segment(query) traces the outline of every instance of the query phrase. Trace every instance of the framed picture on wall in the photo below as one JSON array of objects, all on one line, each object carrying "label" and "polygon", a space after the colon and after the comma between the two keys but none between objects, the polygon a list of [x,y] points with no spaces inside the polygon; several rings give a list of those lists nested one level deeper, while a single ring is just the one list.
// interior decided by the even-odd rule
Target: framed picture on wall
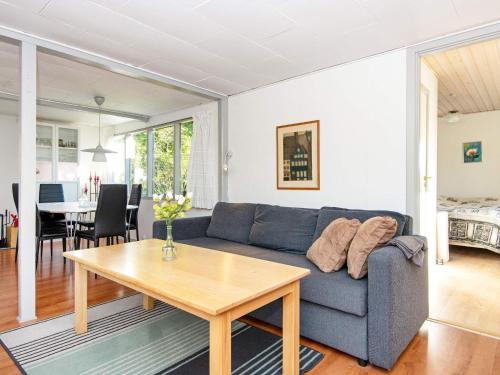
[{"label": "framed picture on wall", "polygon": [[320,135],[320,124],[319,120],[279,126],[276,129],[277,155],[277,189],[320,190],[320,143],[319,139]]},{"label": "framed picture on wall", "polygon": [[469,142],[463,143],[463,149],[464,163],[470,163],[481,162],[482,160],[482,144],[479,140],[478,142]]}]

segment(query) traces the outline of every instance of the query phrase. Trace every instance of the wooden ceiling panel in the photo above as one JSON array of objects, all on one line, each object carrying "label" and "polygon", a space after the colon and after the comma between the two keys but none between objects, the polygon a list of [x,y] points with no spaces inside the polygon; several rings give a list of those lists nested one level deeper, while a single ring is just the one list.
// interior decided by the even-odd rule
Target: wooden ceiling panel
[{"label": "wooden ceiling panel", "polygon": [[425,62],[435,73],[438,79],[439,93],[439,115],[443,116],[450,111],[455,110],[465,114],[496,110],[500,110],[500,38],[428,55],[423,58]]}]

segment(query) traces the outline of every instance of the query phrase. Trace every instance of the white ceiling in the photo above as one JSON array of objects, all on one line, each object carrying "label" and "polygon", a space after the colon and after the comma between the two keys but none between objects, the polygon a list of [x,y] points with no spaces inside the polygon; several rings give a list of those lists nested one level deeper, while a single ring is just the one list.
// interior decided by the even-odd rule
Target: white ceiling
[{"label": "white ceiling", "polygon": [[482,42],[424,56],[424,60],[437,76],[439,92],[439,116],[445,115],[450,111],[458,111],[464,114],[500,110],[500,38]]},{"label": "white ceiling", "polygon": [[[211,100],[196,95],[132,78],[63,58],[38,52],[38,96],[42,98],[95,107],[94,96],[100,95],[106,98],[103,108],[135,113],[145,115],[152,116],[194,106]],[[11,44],[0,42],[0,90],[8,93],[19,94],[19,48]],[[97,114],[93,113],[63,110],[38,105],[37,114],[39,119],[84,125],[97,125]],[[16,103],[0,100],[0,113],[16,115],[18,110]],[[131,121],[127,118],[111,116],[102,116],[103,125],[111,125]]]},{"label": "white ceiling", "polygon": [[411,44],[448,33],[500,19],[500,0],[0,0],[0,24],[93,52],[225,94],[232,94],[355,59]]}]

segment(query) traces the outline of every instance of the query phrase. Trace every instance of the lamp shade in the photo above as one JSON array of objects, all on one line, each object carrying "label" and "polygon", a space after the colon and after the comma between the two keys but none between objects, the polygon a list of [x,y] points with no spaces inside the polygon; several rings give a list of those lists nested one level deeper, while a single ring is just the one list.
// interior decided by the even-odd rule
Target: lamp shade
[{"label": "lamp shade", "polygon": [[95,148],[80,150],[83,152],[94,153],[92,161],[97,162],[107,162],[106,153],[116,153],[116,152],[102,147],[99,143]]},{"label": "lamp shade", "polygon": [[96,103],[99,107],[99,116],[98,145],[94,148],[87,149],[81,150],[83,152],[92,153],[94,154],[92,160],[94,162],[107,162],[106,153],[115,153],[117,152],[107,149],[103,148],[100,142],[101,120],[101,105],[105,102],[105,98],[101,96],[96,96],[94,99]]},{"label": "lamp shade", "polygon": [[460,121],[461,117],[459,112],[457,111],[450,111],[445,117],[446,121],[449,123],[456,123]]}]

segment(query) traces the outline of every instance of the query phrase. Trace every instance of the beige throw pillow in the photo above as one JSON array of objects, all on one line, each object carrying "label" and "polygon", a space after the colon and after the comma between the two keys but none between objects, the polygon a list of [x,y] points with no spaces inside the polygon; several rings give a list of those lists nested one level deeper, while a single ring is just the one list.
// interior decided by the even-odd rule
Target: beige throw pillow
[{"label": "beige throw pillow", "polygon": [[368,256],[375,248],[379,247],[394,237],[397,229],[397,223],[395,219],[387,216],[385,217],[378,216],[369,219],[362,223],[351,243],[348,252],[347,259],[348,273],[355,279],[363,278],[368,272]]},{"label": "beige throw pillow", "polygon": [[311,246],[306,254],[307,258],[317,266],[322,272],[328,272],[337,271],[344,266],[346,259],[349,246],[357,231],[361,224],[359,220],[355,219],[349,220],[345,218],[339,218],[330,223],[324,230],[321,235]]}]

